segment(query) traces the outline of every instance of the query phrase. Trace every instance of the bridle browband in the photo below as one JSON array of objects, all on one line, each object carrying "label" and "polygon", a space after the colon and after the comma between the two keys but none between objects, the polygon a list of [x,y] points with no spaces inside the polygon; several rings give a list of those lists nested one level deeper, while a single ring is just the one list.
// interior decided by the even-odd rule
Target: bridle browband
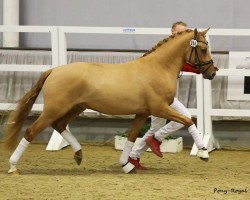
[{"label": "bridle browband", "polygon": [[[212,59],[206,62],[201,62],[198,55],[197,48],[198,42],[203,43],[207,45],[208,45],[208,43],[204,41],[201,41],[197,40],[197,33],[195,30],[195,34],[194,37],[190,42],[190,46],[192,47],[191,52],[189,58],[189,60],[187,63],[191,65],[193,68],[197,69],[203,74],[212,66],[213,62],[213,60]],[[195,62],[193,65],[191,62],[190,63],[191,59],[193,52],[195,53]],[[203,71],[203,66],[205,66],[206,65],[210,65],[205,69]]]}]

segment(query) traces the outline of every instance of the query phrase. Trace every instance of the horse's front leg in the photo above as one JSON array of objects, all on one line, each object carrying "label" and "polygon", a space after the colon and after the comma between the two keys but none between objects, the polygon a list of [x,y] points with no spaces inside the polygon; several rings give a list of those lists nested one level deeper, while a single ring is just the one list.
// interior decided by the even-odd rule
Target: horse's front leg
[{"label": "horse's front leg", "polygon": [[168,120],[177,122],[182,124],[187,127],[189,127],[193,125],[194,124],[191,118],[188,117],[182,114],[181,114],[174,109],[170,106],[168,104],[164,103],[156,108],[157,109],[152,109],[152,115],[158,117],[168,119]]},{"label": "horse's front leg", "polygon": [[52,126],[56,131],[60,133],[63,138],[69,143],[72,148],[73,151],[75,152],[74,159],[78,165],[80,165],[82,161],[82,149],[80,144],[77,140],[66,127],[69,123],[70,122],[75,119],[78,115],[84,111],[85,109],[84,105],[79,104],[75,106],[65,114],[65,115],[54,122],[53,122]]},{"label": "horse's front leg", "polygon": [[135,167],[134,165],[128,162],[129,155],[134,145],[135,140],[136,140],[140,130],[142,128],[146,121],[149,115],[145,115],[147,114],[143,115],[136,115],[134,120],[132,124],[132,127],[128,135],[128,140],[125,144],[123,151],[120,157],[120,163],[122,166],[125,173],[129,173],[133,171]]},{"label": "horse's front leg", "polygon": [[[163,118],[180,123],[187,127],[189,132],[193,138],[195,143],[197,146],[199,150],[197,156],[206,161],[207,161],[209,157],[208,152],[206,149],[203,141],[201,135],[192,120],[192,119],[182,114],[181,114],[167,104],[165,103],[153,110],[152,111],[152,115],[162,118]],[[161,157],[162,157],[162,155],[160,151],[160,147],[159,147],[161,142],[157,141],[157,139],[152,136],[152,137],[147,139],[147,142],[153,152],[157,155]]]}]

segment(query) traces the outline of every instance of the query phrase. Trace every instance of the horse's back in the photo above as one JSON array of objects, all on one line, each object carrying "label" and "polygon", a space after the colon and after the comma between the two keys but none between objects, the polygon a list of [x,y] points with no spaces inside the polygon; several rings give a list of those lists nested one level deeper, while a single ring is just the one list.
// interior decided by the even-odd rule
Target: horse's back
[{"label": "horse's back", "polygon": [[[130,114],[136,112],[134,111],[141,112],[145,107],[145,99],[143,94],[146,90],[142,88],[140,83],[133,70],[137,67],[131,67],[131,65],[117,64],[83,63],[73,63],[55,68],[47,80],[44,86],[44,98],[46,102],[55,102],[57,98],[68,99],[68,102],[76,104],[79,103],[85,103],[90,108],[104,113],[113,114]],[[54,95],[54,99],[50,97]]]},{"label": "horse's back", "polygon": [[[57,100],[63,99],[67,100],[67,103],[73,104],[84,103],[87,107],[103,113],[112,114],[133,114],[146,112],[148,108],[149,102],[158,102],[155,99],[167,92],[168,82],[163,82],[164,78],[159,78],[163,74],[152,67],[157,67],[155,66],[148,66],[137,61],[132,62],[117,64],[88,63],[82,62],[69,64],[53,69],[44,86],[44,95],[45,103],[49,102],[53,103]],[[54,95],[54,99],[50,97]]]}]

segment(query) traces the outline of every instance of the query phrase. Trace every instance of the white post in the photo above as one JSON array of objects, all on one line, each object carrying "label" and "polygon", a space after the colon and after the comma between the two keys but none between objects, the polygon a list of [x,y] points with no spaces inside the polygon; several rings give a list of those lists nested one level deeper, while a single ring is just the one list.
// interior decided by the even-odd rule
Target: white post
[{"label": "white post", "polygon": [[59,31],[57,27],[53,27],[51,30],[51,47],[52,63],[52,67],[56,67],[59,66],[59,38],[58,33],[59,35],[58,31]]},{"label": "white post", "polygon": [[[212,89],[211,82],[213,81],[205,80],[204,81],[204,91],[203,95],[204,101],[204,122],[205,120],[204,129],[205,131],[203,139],[205,146],[208,150],[209,152],[215,149],[215,148],[219,148],[219,144],[217,140],[214,138],[213,131],[212,118],[212,114],[211,112],[213,108],[212,105]],[[207,40],[210,46],[210,54],[211,52],[211,46],[210,39],[210,35],[208,34],[207,36]]]},{"label": "white post", "polygon": [[59,29],[58,32],[59,48],[59,65],[63,65],[67,64],[67,46],[66,33],[61,27],[57,28]]},{"label": "white post", "polygon": [[[55,55],[56,57],[56,53],[57,53],[57,65],[63,65],[67,64],[67,45],[65,32],[59,27],[58,29],[57,27],[57,36],[52,34],[52,55]],[[48,144],[46,148],[46,150],[53,151],[60,150],[65,147],[69,145],[69,143],[64,139],[63,138],[60,133],[59,133],[55,130],[54,130]],[[56,63],[56,59],[53,59],[53,56],[52,59],[52,63],[53,65]],[[57,49],[56,46],[55,41],[59,42],[58,43]],[[66,128],[70,133],[69,127],[68,125]],[[55,53],[54,49],[59,51]],[[55,44],[54,47],[56,48],[53,48],[53,44]],[[53,60],[55,61],[54,63]]]},{"label": "white post", "polygon": [[[19,0],[3,0],[3,25],[19,25]],[[19,33],[17,32],[4,32],[3,35],[3,47],[19,47]]]},{"label": "white post", "polygon": [[[203,97],[204,93],[203,90],[204,85],[204,81],[202,77],[202,75],[196,75],[196,86],[197,104],[197,127],[201,134],[204,134],[204,101]],[[190,153],[190,155],[196,155],[198,151],[198,149],[195,143],[194,142],[192,149]]]},{"label": "white post", "polygon": [[204,96],[203,91],[203,85],[204,81],[202,75],[197,75],[196,78],[196,87],[197,103],[197,126],[198,130],[202,133],[204,132],[204,109],[203,94]]}]

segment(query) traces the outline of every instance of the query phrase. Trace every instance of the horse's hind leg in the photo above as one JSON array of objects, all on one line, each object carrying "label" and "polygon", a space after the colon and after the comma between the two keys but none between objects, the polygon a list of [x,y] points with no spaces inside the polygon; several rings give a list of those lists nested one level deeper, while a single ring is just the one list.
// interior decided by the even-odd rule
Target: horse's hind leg
[{"label": "horse's hind leg", "polygon": [[72,148],[75,153],[74,158],[77,164],[80,165],[82,161],[82,153],[81,146],[77,140],[66,128],[70,121],[71,122],[73,120],[81,113],[86,109],[84,106],[79,104],[79,105],[74,106],[71,110],[62,117],[53,122],[52,126],[56,131],[60,133],[65,140],[70,144]]},{"label": "horse's hind leg", "polygon": [[132,172],[135,167],[134,165],[128,162],[129,155],[132,150],[134,143],[138,135],[141,128],[142,128],[146,121],[148,117],[148,115],[144,114],[146,115],[136,115],[134,120],[132,124],[132,127],[128,135],[128,140],[125,145],[122,153],[120,157],[120,163],[123,167],[124,172],[127,173]]},{"label": "horse's hind leg", "polygon": [[24,136],[15,150],[11,156],[9,161],[10,163],[10,171],[9,169],[8,173],[15,173],[17,170],[16,166],[20,158],[28,146],[30,142],[34,139],[37,134],[38,134],[51,124],[54,120],[53,119],[55,118],[51,118],[50,115],[47,115],[43,112],[35,122],[27,128],[26,132]]}]

